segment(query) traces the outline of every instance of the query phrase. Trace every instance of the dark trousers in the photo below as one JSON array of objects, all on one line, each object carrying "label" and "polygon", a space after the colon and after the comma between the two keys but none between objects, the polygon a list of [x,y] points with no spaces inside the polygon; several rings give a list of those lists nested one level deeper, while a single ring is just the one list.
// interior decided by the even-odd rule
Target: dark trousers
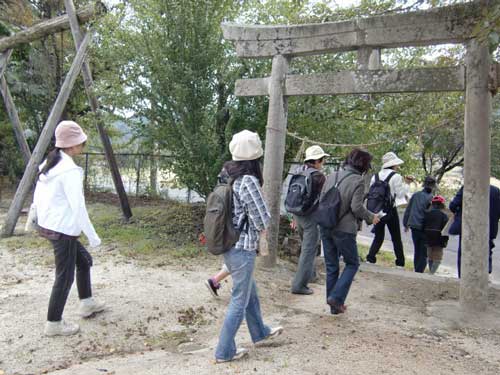
[{"label": "dark trousers", "polygon": [[[327,302],[334,302],[338,304],[344,304],[355,275],[359,267],[359,258],[355,234],[338,231],[334,231],[320,227],[323,246],[326,270],[326,288]],[[339,278],[340,271],[339,260],[341,254],[346,265],[343,271]]]},{"label": "dark trousers", "polygon": [[[488,271],[491,275],[492,271],[492,250],[495,246],[494,241],[494,239],[490,239],[489,242],[489,256]],[[460,279],[461,275],[461,235],[459,235],[459,243],[457,257],[457,264],[458,276]]]},{"label": "dark trousers", "polygon": [[54,322],[61,320],[67,298],[74,280],[75,269],[76,267],[76,277],[78,293],[80,299],[88,298],[92,296],[91,288],[90,269],[93,263],[91,255],[76,238],[66,238],[58,240],[50,240],[54,248],[55,264],[55,279],[51,294],[49,303],[47,320]]},{"label": "dark trousers", "polygon": [[422,273],[424,272],[427,264],[427,248],[425,242],[425,232],[419,229],[411,228],[412,238],[414,245],[414,268],[415,272]]},{"label": "dark trousers", "polygon": [[393,207],[387,214],[378,224],[374,225],[373,231],[375,235],[375,237],[370,247],[366,260],[372,263],[376,263],[376,256],[380,249],[384,240],[385,232],[385,226],[387,225],[390,233],[396,258],[395,265],[404,267],[405,261],[403,246],[401,238],[400,226],[398,213],[396,207]]}]

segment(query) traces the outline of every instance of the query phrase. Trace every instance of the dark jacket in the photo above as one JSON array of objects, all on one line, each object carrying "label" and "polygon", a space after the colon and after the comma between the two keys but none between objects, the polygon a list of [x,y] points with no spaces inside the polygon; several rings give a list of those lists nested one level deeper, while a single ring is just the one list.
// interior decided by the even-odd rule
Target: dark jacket
[{"label": "dark jacket", "polygon": [[355,234],[360,230],[361,220],[365,220],[370,225],[373,220],[374,214],[368,211],[363,204],[365,193],[365,187],[364,180],[361,173],[354,168],[347,166],[344,169],[333,173],[328,177],[323,187],[322,194],[323,194],[333,187],[337,181],[337,174],[340,181],[345,175],[350,174],[342,182],[339,187],[341,198],[340,215],[344,215],[334,230]]},{"label": "dark jacket", "polygon": [[409,203],[405,211],[403,219],[403,227],[409,227],[415,229],[422,230],[424,218],[425,211],[429,208],[430,202],[432,198],[432,194],[427,192],[425,189],[412,195]]},{"label": "dark jacket", "polygon": [[[325,175],[320,171],[316,170],[318,172],[315,172],[311,175],[312,179],[312,194],[311,199],[314,201],[317,197],[318,199],[321,192],[326,179]],[[304,170],[311,167],[307,167],[307,165],[304,165]],[[313,169],[315,168],[310,168]]]},{"label": "dark jacket", "polygon": [[[498,232],[498,224],[500,217],[500,189],[494,186],[490,185],[490,199],[489,222],[490,226],[489,231],[489,238],[494,240],[497,236]],[[449,207],[451,211],[455,214],[455,220],[457,220],[459,228],[461,228],[462,214],[463,186],[459,190],[456,195],[450,203]]]},{"label": "dark jacket", "polygon": [[423,220],[423,224],[422,228],[425,233],[425,241],[427,246],[433,246],[445,248],[447,245],[449,237],[441,235],[441,231],[445,226],[448,220],[448,216],[441,210],[437,208],[433,207],[430,209],[425,211]]}]

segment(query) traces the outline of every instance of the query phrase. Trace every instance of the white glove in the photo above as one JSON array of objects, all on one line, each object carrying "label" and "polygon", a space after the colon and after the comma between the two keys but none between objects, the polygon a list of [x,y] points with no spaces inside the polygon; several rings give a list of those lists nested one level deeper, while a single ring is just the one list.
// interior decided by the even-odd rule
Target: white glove
[{"label": "white glove", "polygon": [[101,239],[98,237],[94,237],[96,238],[89,239],[89,245],[91,248],[95,248],[101,245]]}]

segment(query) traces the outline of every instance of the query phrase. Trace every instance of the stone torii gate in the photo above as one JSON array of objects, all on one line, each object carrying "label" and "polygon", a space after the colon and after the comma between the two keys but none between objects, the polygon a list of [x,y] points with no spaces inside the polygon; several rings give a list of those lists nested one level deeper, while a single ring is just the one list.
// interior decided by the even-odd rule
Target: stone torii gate
[{"label": "stone torii gate", "polygon": [[[491,63],[488,48],[473,37],[472,30],[481,15],[481,10],[493,2],[482,1],[429,10],[373,17],[340,22],[315,24],[266,26],[222,24],[224,38],[234,42],[238,56],[244,58],[272,58],[271,77],[237,80],[235,90],[237,96],[269,95],[269,108],[266,132],[264,163],[264,191],[272,216],[266,239],[263,243],[265,256],[262,263],[267,268],[275,265],[277,256],[280,200],[287,122],[287,100],[288,96],[458,91],[466,91],[464,167],[464,196],[462,240],[462,277],[460,287],[460,304],[467,310],[485,310],[487,305],[488,279],[487,267],[488,257],[488,218],[489,202],[491,94],[488,85]],[[465,66],[403,70],[380,70],[381,49],[390,48],[436,45],[445,43],[461,43],[466,45]],[[298,56],[344,52],[354,50],[358,51],[358,70],[322,74],[290,75],[288,69],[291,60]],[[498,69],[493,69],[496,87]]]},{"label": "stone torii gate", "polygon": [[[22,208],[22,206],[32,187],[38,171],[38,167],[49,145],[56,126],[59,121],[77,78],[81,72],[83,76],[85,89],[88,97],[90,106],[96,117],[96,124],[111,172],[114,184],[119,197],[123,214],[126,219],[130,218],[132,214],[109,138],[106,131],[99,109],[97,98],[93,91],[93,81],[91,71],[86,59],[87,49],[91,40],[91,32],[87,32],[85,36],[81,33],[79,22],[85,23],[103,11],[103,5],[99,2],[76,11],[73,0],[65,0],[66,14],[37,24],[12,36],[0,38],[0,77],[1,91],[9,117],[13,125],[17,141],[20,147],[26,167],[25,171],[9,209],[6,220],[2,228],[1,235],[8,236],[12,235]],[[71,29],[77,53],[69,71],[66,76],[34,150],[31,154],[22,130],[22,126],[14,103],[5,79],[3,76],[14,47],[24,43],[28,43],[54,33],[63,31]]]}]

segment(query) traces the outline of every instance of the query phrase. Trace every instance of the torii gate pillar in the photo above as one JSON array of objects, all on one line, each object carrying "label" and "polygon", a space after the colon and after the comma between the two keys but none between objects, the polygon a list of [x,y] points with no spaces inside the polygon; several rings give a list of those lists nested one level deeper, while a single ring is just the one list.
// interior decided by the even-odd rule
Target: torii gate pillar
[{"label": "torii gate pillar", "polygon": [[288,73],[289,59],[282,55],[275,55],[272,61],[272,70],[268,88],[269,94],[269,106],[266,133],[264,163],[263,178],[264,176],[264,193],[271,215],[271,221],[265,237],[260,244],[260,250],[263,256],[261,259],[260,264],[265,267],[273,267],[276,263],[277,255],[279,246],[278,241],[282,179],[286,139],[287,117],[287,98],[284,93],[286,74]]},{"label": "torii gate pillar", "polygon": [[462,218],[462,249],[460,295],[460,303],[463,310],[476,311],[486,311],[488,297],[489,209],[490,157],[491,95],[488,88],[488,79],[490,64],[490,56],[487,44],[480,44],[476,39],[472,39],[467,43],[466,62],[466,85],[464,167],[464,181],[463,204],[462,212],[466,213]]}]

